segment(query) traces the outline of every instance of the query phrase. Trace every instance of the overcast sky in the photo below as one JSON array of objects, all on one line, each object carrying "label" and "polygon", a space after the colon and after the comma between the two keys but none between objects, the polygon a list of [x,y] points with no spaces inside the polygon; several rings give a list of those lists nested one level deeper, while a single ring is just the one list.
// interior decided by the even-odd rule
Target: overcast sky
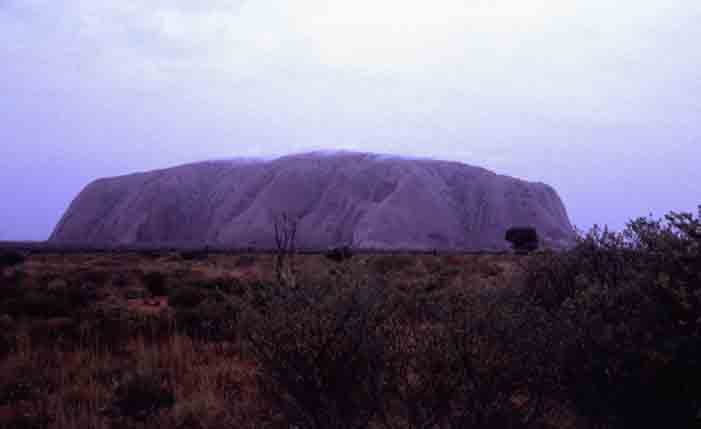
[{"label": "overcast sky", "polygon": [[596,222],[619,229],[630,218],[651,213],[658,217],[671,210],[695,211],[701,198],[701,2],[697,0],[296,0],[202,1],[182,0],[0,0],[0,239],[46,239],[65,208],[84,185],[96,178],[208,159],[244,156],[271,156],[314,149],[346,149],[457,160],[521,178],[549,183],[559,191],[573,223],[584,230]]}]

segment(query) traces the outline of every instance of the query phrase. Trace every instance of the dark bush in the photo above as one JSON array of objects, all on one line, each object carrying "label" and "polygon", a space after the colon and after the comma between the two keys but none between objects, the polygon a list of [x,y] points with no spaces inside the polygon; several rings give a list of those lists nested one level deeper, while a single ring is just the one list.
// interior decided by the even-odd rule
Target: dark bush
[{"label": "dark bush", "polygon": [[16,346],[16,336],[6,333],[2,333],[0,336],[0,359],[4,358],[15,350]]},{"label": "dark bush", "polygon": [[173,289],[170,291],[168,301],[171,306],[178,308],[193,308],[195,307],[205,300],[208,294],[207,291],[201,288],[192,286],[182,286]]},{"label": "dark bush", "polygon": [[86,283],[96,285],[96,287],[100,287],[104,286],[109,283],[111,276],[109,272],[102,270],[92,269],[88,269],[80,272],[80,277],[73,283]]},{"label": "dark bush", "polygon": [[25,278],[27,278],[27,274],[20,270],[13,270],[13,272],[3,274],[0,268],[0,307],[5,300],[12,299],[23,295],[26,290],[23,283]]},{"label": "dark bush", "polygon": [[386,255],[379,255],[373,258],[371,264],[375,271],[383,275],[386,275],[395,272],[403,271],[415,266],[417,262],[417,258],[408,254],[388,254]]},{"label": "dark bush", "polygon": [[0,387],[0,405],[6,405],[21,401],[25,401],[33,399],[36,395],[34,387],[27,382],[18,382],[7,384]]},{"label": "dark bush", "polygon": [[[267,311],[250,322],[250,341],[261,369],[260,382],[268,398],[285,417],[285,424],[316,428],[333,427],[347,428],[381,426],[393,428],[417,427],[464,428],[536,427],[544,421],[544,398],[555,397],[557,375],[551,364],[553,350],[544,331],[550,322],[540,312],[527,310],[514,295],[475,291],[447,290],[434,294],[415,289],[404,290],[383,286],[340,282],[326,287],[285,290],[273,295]],[[528,398],[516,406],[514,398],[522,391],[529,391]]]},{"label": "dark bush", "polygon": [[128,277],[125,275],[120,273],[120,274],[113,275],[112,278],[111,282],[114,287],[118,288],[122,288],[126,287],[129,283]]},{"label": "dark bush", "polygon": [[230,302],[208,299],[194,308],[185,308],[177,310],[175,315],[176,325],[179,330],[194,338],[209,341],[217,341],[230,340],[234,339],[236,332],[237,322],[239,314],[238,308]]},{"label": "dark bush", "polygon": [[14,251],[0,251],[0,268],[7,267],[15,266],[21,264],[25,261],[25,256],[21,253]]},{"label": "dark bush", "polygon": [[[5,283],[0,281],[0,305],[3,309],[7,307],[8,301],[19,299],[23,297],[26,293],[29,290],[15,283],[9,282]],[[4,311],[6,313],[8,312]]]},{"label": "dark bush", "polygon": [[138,253],[139,256],[145,258],[154,260],[160,258],[162,255],[161,251],[155,250],[140,250]]},{"label": "dark bush", "polygon": [[351,259],[353,255],[351,249],[347,245],[342,247],[338,247],[331,249],[325,253],[325,257],[330,260],[339,263]]},{"label": "dark bush", "polygon": [[49,429],[54,420],[52,417],[42,414],[15,414],[6,421],[0,421],[0,429]]},{"label": "dark bush", "polygon": [[537,249],[539,245],[539,239],[535,228],[531,227],[512,227],[506,231],[505,240],[511,242],[514,249],[517,253],[527,253]]},{"label": "dark bush", "polygon": [[45,346],[50,345],[65,346],[69,346],[77,344],[81,337],[81,332],[79,324],[75,319],[64,317],[45,320],[37,320],[30,324],[29,335],[33,344]]},{"label": "dark bush", "polygon": [[124,298],[131,300],[141,299],[145,299],[149,295],[147,291],[139,287],[132,287],[124,290],[123,293]]},{"label": "dark bush", "polygon": [[175,401],[174,395],[171,389],[167,387],[163,376],[158,375],[154,372],[138,372],[126,375],[114,391],[114,400],[112,404],[112,411],[116,417],[127,417],[140,421],[144,421],[155,415],[160,409],[172,407]]},{"label": "dark bush", "polygon": [[86,340],[100,345],[111,351],[115,351],[122,350],[126,345],[133,334],[135,334],[134,327],[133,315],[123,308],[115,306],[99,306],[96,308],[87,310],[78,314],[81,332]]},{"label": "dark bush", "polygon": [[168,290],[166,282],[166,277],[164,273],[158,272],[151,272],[144,274],[142,280],[145,285],[151,296],[165,296],[168,294]]},{"label": "dark bush", "polygon": [[[543,328],[549,325],[540,316],[522,305],[519,299],[508,289],[498,291],[450,289],[433,293],[412,290],[396,295],[396,309],[386,328],[386,391],[383,396],[387,401],[384,408],[394,419],[400,419],[395,427],[487,428],[520,427],[539,427],[543,420],[544,411],[540,406],[549,395],[554,395],[551,388],[554,384],[551,363],[553,351],[543,337]],[[528,399],[519,405],[514,402],[519,392],[528,391]],[[541,383],[551,389],[546,390],[535,384]]]},{"label": "dark bush", "polygon": [[195,281],[190,284],[190,287],[203,291],[207,294],[215,293],[217,292],[230,293],[237,288],[240,281],[236,279],[231,280],[227,279],[219,278],[214,278],[216,279],[211,279]]},{"label": "dark bush", "polygon": [[216,283],[217,290],[226,294],[237,298],[242,303],[258,311],[264,311],[275,297],[280,292],[280,288],[271,282],[260,280],[254,280],[250,281],[242,280],[235,280],[224,283]]},{"label": "dark bush", "polygon": [[256,264],[257,259],[256,255],[250,254],[243,254],[238,257],[236,263],[236,267],[241,268],[247,268],[252,266]]},{"label": "dark bush", "polygon": [[19,297],[7,301],[7,307],[5,310],[10,316],[15,317],[50,318],[61,317],[70,315],[74,308],[65,296],[58,296],[43,290],[30,290]]},{"label": "dark bush", "polygon": [[311,428],[354,428],[365,427],[381,412],[382,380],[384,361],[382,339],[379,327],[385,314],[382,310],[382,289],[365,287],[347,288],[340,287],[324,289],[311,287],[294,289],[283,288],[271,298],[270,309],[252,323],[249,338],[261,370],[260,381],[267,398],[286,419],[287,424]]},{"label": "dark bush", "polygon": [[192,261],[206,260],[209,256],[209,250],[193,250],[191,251],[184,251],[180,252],[180,256],[183,260]]},{"label": "dark bush", "polygon": [[56,387],[54,383],[49,382],[40,368],[36,368],[29,365],[24,364],[18,366],[10,367],[11,370],[0,373],[0,406],[15,406],[21,402],[39,400],[49,391]]},{"label": "dark bush", "polygon": [[698,236],[699,219],[689,214],[670,213],[663,221],[640,218],[630,222],[621,234],[595,228],[579,239],[574,248],[564,252],[539,255],[530,261],[523,301],[544,309],[552,318],[552,327],[567,333],[551,343],[552,350],[561,349],[561,360],[553,362],[561,369],[560,376],[566,395],[593,425],[601,427],[694,427],[701,423],[701,344],[701,241]]},{"label": "dark bush", "polygon": [[99,288],[93,283],[70,283],[60,278],[53,278],[52,280],[44,279],[46,286],[35,290],[47,294],[67,302],[77,310],[94,303],[99,299]]},{"label": "dark bush", "polygon": [[94,303],[98,300],[98,287],[90,283],[85,283],[78,286],[70,286],[54,294],[65,299],[74,309],[74,311]]},{"label": "dark bush", "polygon": [[584,236],[579,238],[575,247],[569,251],[557,252],[548,251],[535,256],[528,261],[526,288],[531,297],[537,304],[550,308],[557,308],[566,300],[572,298],[594,281],[608,287],[615,288],[633,279],[637,272],[637,267],[642,261],[641,254],[625,246],[622,235],[606,230],[602,230],[595,226]]}]

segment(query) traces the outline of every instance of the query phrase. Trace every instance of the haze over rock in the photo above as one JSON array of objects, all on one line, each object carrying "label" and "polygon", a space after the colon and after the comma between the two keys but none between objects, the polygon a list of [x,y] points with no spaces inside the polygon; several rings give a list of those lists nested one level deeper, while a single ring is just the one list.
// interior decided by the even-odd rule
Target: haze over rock
[{"label": "haze over rock", "polygon": [[509,247],[503,236],[510,226],[534,226],[545,240],[555,246],[564,246],[572,242],[574,233],[563,204],[554,189],[545,184],[524,181],[460,163],[425,159],[413,159],[354,152],[314,152],[267,160],[226,160],[197,163],[162,170],[97,180],[87,186],[72,203],[52,233],[50,242],[98,245],[173,244],[274,248],[273,223],[282,212],[299,219],[297,247],[322,248],[344,245],[362,248],[401,249],[503,249]]}]

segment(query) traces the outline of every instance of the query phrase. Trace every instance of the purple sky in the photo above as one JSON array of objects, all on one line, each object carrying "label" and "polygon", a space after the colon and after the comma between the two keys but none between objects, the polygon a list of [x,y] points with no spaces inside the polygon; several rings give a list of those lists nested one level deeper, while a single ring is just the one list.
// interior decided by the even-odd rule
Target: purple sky
[{"label": "purple sky", "polygon": [[86,183],[96,178],[208,159],[247,156],[270,156],[315,149],[344,149],[458,160],[522,178],[545,182],[557,188],[575,225],[584,229],[595,223],[621,228],[627,219],[650,213],[658,217],[671,210],[695,211],[701,200],[701,4],[696,0],[474,0],[438,0],[434,2],[343,0],[170,1],[160,0],[0,0],[0,239],[46,239],[65,208]]}]

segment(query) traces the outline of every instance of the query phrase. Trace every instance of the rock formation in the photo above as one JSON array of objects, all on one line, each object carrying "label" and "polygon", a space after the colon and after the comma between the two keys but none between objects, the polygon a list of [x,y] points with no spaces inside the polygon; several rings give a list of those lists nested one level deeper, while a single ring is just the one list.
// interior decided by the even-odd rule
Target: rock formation
[{"label": "rock formation", "polygon": [[273,221],[284,212],[298,220],[297,245],[301,248],[324,248],[347,245],[357,248],[494,250],[510,248],[503,236],[511,226],[534,226],[545,241],[556,247],[569,245],[575,236],[563,204],[555,191],[547,184],[527,182],[461,163],[423,159],[408,159],[353,152],[311,153],[288,156],[269,161],[210,161],[156,171],[98,180],[88,185],[71,204],[50,238],[50,242],[95,245],[175,245],[274,248]]}]

